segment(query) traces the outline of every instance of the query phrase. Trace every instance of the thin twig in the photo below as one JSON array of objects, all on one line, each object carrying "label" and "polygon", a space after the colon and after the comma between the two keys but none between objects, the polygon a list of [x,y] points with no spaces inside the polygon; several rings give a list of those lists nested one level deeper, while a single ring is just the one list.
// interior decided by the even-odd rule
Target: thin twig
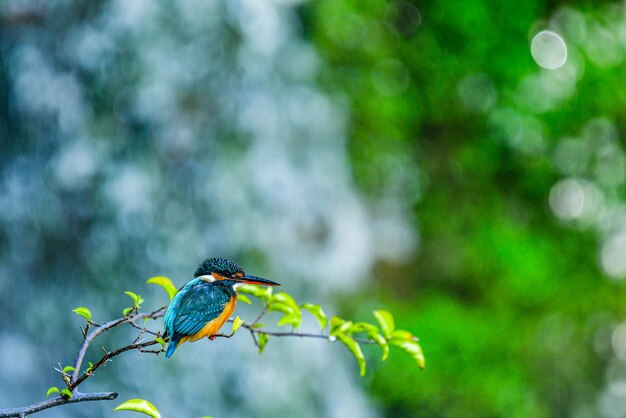
[{"label": "thin twig", "polygon": [[269,305],[267,304],[265,304],[262,310],[257,317],[252,323],[251,326],[256,325],[268,311]]},{"label": "thin twig", "polygon": [[261,346],[257,339],[255,332],[250,328],[248,328],[250,332],[250,334],[256,347],[260,349],[261,349]]},{"label": "thin twig", "polygon": [[50,408],[67,404],[89,401],[112,400],[117,398],[118,394],[114,392],[105,392],[101,393],[75,393],[71,398],[67,399],[60,396],[33,404],[25,407],[0,410],[0,418],[11,417],[23,417]]},{"label": "thin twig", "polygon": [[138,343],[134,343],[120,348],[111,352],[107,352],[90,368],[89,372],[85,372],[73,382],[69,388],[72,391],[77,387],[86,379],[93,374],[96,370],[107,362],[114,357],[124,352],[136,349],[140,349],[158,344],[160,342],[152,340],[153,341],[149,341]]},{"label": "thin twig", "polygon": [[162,307],[150,313],[139,314],[113,320],[99,326],[90,333],[87,336],[84,340],[77,354],[74,366],[75,369],[71,379],[73,388],[77,387],[76,383],[79,378],[80,370],[87,350],[89,346],[97,336],[113,328],[122,324],[135,321],[139,319],[148,318],[156,318],[162,316],[166,307]]},{"label": "thin twig", "polygon": [[[291,337],[310,338],[321,339],[326,340],[332,342],[336,341],[335,337],[325,334],[303,333],[296,332],[290,331],[291,332],[270,331],[258,328],[254,328],[252,324],[245,323],[240,326],[247,329],[251,332],[254,338],[254,334],[265,334],[269,336],[280,337]],[[365,338],[353,338],[357,342],[367,344],[375,344],[377,343],[373,340]],[[256,337],[255,340],[256,343]]]},{"label": "thin twig", "polygon": [[140,326],[131,321],[131,322],[127,323],[130,325],[134,328],[143,332],[154,336],[159,337],[161,336],[160,332],[156,332]]}]

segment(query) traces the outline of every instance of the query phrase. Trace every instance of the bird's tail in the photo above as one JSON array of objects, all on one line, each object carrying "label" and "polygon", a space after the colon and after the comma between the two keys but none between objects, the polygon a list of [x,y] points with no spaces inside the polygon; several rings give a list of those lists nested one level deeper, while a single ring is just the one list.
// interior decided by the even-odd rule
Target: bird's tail
[{"label": "bird's tail", "polygon": [[176,349],[178,344],[179,344],[179,340],[175,340],[173,338],[169,343],[166,351],[165,358],[167,358],[171,357]]}]

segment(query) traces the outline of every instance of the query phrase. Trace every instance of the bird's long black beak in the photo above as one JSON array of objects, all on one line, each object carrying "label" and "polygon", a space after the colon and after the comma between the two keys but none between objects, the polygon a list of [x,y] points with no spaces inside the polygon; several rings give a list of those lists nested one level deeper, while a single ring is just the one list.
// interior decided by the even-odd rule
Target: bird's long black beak
[{"label": "bird's long black beak", "polygon": [[276,282],[266,279],[259,277],[246,274],[246,275],[240,278],[236,279],[237,280],[243,283],[250,284],[260,285],[265,286],[280,286],[280,284]]}]

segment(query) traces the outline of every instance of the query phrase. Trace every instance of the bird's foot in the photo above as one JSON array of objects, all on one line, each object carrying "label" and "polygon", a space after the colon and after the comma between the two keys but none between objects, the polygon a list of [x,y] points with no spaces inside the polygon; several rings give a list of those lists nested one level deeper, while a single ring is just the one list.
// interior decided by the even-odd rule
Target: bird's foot
[{"label": "bird's foot", "polygon": [[223,334],[219,333],[221,334],[215,334],[211,336],[207,337],[212,341],[218,337],[229,338],[233,336],[234,334],[235,333],[227,334]]}]

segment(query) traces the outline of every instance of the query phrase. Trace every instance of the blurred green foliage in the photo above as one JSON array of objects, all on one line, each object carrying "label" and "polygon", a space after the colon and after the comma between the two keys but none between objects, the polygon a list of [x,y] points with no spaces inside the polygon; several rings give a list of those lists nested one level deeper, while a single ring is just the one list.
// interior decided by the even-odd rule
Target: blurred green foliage
[{"label": "blurred green foliage", "polygon": [[[619,38],[614,28],[622,22],[620,5],[593,2],[559,2],[437,1],[431,2],[322,0],[302,8],[305,27],[326,59],[321,82],[340,99],[348,102],[352,111],[350,147],[356,180],[374,200],[396,187],[413,201],[422,245],[418,255],[404,266],[380,264],[377,273],[384,300],[392,306],[402,327],[414,330],[422,339],[430,365],[424,373],[406,366],[406,359],[394,358],[369,381],[369,390],[390,416],[457,417],[480,416],[533,417],[550,416],[595,416],[596,403],[605,382],[605,369],[612,360],[610,335],[601,331],[623,319],[626,308],[626,289],[605,277],[598,261],[598,247],[609,234],[599,223],[561,223],[551,214],[548,196],[557,180],[572,174],[593,183],[608,202],[623,203],[623,166],[606,177],[617,180],[614,188],[596,174],[604,163],[594,161],[571,173],[559,166],[558,155],[563,136],[574,137],[594,127],[624,123],[626,90],[622,48],[612,63],[593,56],[602,43],[592,44],[594,30]],[[532,35],[546,26],[561,30],[567,43],[570,63],[576,76],[575,91],[552,95],[531,83],[553,77],[534,63],[529,46]],[[477,81],[483,85],[482,95],[464,95],[464,87]],[[593,161],[594,146],[603,139],[591,134],[586,157]],[[509,112],[521,121],[520,125],[498,123]],[[409,181],[415,166],[419,167],[420,188]],[[621,137],[611,148],[615,156],[623,155]],[[585,34],[576,38],[576,27]]]}]

